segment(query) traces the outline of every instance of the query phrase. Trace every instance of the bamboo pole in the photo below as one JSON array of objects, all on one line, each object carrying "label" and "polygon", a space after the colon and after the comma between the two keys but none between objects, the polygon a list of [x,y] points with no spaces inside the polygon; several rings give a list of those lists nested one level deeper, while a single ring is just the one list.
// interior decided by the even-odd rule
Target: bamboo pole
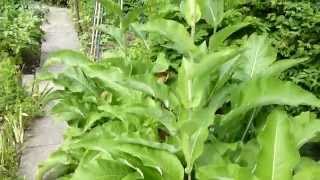
[{"label": "bamboo pole", "polygon": [[95,0],[95,7],[93,19],[93,25],[91,37],[91,45],[90,50],[90,54],[93,58],[94,52],[95,33],[96,19],[98,6],[98,2],[99,1]]}]

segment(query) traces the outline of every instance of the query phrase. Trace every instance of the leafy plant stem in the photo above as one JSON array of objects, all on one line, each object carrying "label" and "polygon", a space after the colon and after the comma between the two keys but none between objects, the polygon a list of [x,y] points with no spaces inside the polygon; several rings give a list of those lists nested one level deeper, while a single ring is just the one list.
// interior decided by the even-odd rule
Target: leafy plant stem
[{"label": "leafy plant stem", "polygon": [[[122,23],[123,19],[122,15],[121,13],[120,20],[120,29],[122,29],[123,25],[123,21]],[[123,10],[123,0],[120,0],[120,7],[122,13]]]},{"label": "leafy plant stem", "polygon": [[194,41],[195,33],[195,26],[194,24],[191,28],[191,37]]},{"label": "leafy plant stem", "polygon": [[245,130],[241,138],[241,141],[242,143],[247,135],[247,133],[248,133],[251,126],[253,122],[253,120],[257,111],[257,108],[255,108],[251,113],[250,119],[248,124],[247,125]]}]

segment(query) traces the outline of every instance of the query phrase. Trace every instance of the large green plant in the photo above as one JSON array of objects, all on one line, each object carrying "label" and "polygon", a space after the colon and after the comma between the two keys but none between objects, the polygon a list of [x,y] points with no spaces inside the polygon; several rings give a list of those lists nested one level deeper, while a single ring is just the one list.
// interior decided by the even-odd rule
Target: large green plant
[{"label": "large green plant", "polygon": [[[199,3],[190,0],[184,2],[182,10],[188,24],[188,28],[176,21],[158,18],[149,21],[145,24],[134,24],[135,29],[140,33],[147,33],[165,38],[182,57],[181,63],[175,74],[166,79],[169,61],[164,51],[160,54],[155,62],[134,60],[127,45],[123,49],[122,40],[118,41],[120,52],[98,62],[93,62],[83,55],[72,51],[63,51],[52,54],[48,60],[46,66],[57,63],[66,65],[65,71],[58,75],[47,72],[41,77],[51,80],[63,88],[52,93],[52,98],[58,100],[53,110],[54,114],[68,122],[69,127],[63,146],[38,168],[37,178],[41,179],[46,176],[68,179],[175,179],[250,179],[274,180],[291,179],[293,174],[297,177],[306,176],[307,160],[314,171],[318,171],[318,165],[310,159],[303,161],[299,167],[299,147],[318,135],[319,124],[312,115],[304,114],[292,120],[283,111],[275,110],[265,119],[265,105],[302,105],[320,106],[320,100],[310,93],[292,83],[281,81],[278,76],[282,71],[306,60],[302,59],[276,61],[276,53],[266,36],[251,35],[242,47],[225,47],[224,41],[232,31],[223,30],[213,34],[211,43],[198,46],[194,43],[194,25],[202,18],[214,26],[219,26],[218,14],[204,13],[219,9],[220,0],[210,5],[211,1]],[[257,132],[249,132],[253,125]],[[292,139],[293,131],[299,132]],[[190,15],[186,9],[193,9]]]},{"label": "large green plant", "polygon": [[[201,63],[193,63],[185,59],[178,73],[178,77],[171,86],[158,81],[150,72],[152,68],[141,74],[131,74],[126,65],[121,63],[117,66],[115,61],[103,61],[99,63],[92,63],[84,57],[70,52],[59,52],[50,61],[62,60],[69,65],[67,70],[53,80],[58,84],[65,86],[65,90],[56,92],[55,96],[61,100],[54,108],[55,113],[66,120],[70,126],[66,142],[39,171],[39,178],[49,169],[59,170],[63,169],[71,177],[75,179],[82,177],[94,179],[100,176],[107,178],[117,174],[120,179],[126,177],[144,177],[148,179],[182,179],[184,173],[183,165],[187,174],[191,172],[197,159],[203,154],[205,147],[211,144],[206,143],[208,136],[208,127],[221,128],[226,128],[225,131],[219,131],[219,136],[238,134],[244,131],[229,131],[233,124],[243,125],[249,120],[237,121],[250,109],[269,104],[309,104],[318,106],[319,102],[315,97],[290,83],[284,83],[277,79],[263,75],[239,84],[223,84],[211,98],[202,95],[212,91],[223,78],[216,72],[217,77],[215,85],[204,79],[214,77],[203,74],[200,68],[219,64],[224,57],[214,58],[228,53],[224,50],[209,58]],[[222,118],[221,125],[214,118],[215,111],[228,99],[228,88],[234,96],[232,102],[237,105]],[[196,167],[200,180],[203,175],[203,168],[208,168],[200,161],[200,165]],[[310,138],[317,134],[317,128],[310,132]],[[240,165],[227,163],[227,165],[237,169]],[[195,76],[188,77],[185,72],[194,72]],[[222,162],[213,162],[218,166],[223,166]],[[267,87],[277,87],[276,91]],[[66,175],[62,173],[57,176],[62,177]],[[308,136],[301,131],[301,136]],[[308,140],[304,139],[299,146]],[[297,125],[296,129],[304,127]],[[229,138],[223,138],[226,143]],[[279,65],[273,67],[278,70]],[[236,99],[243,100],[236,103]],[[291,140],[288,135],[286,140]],[[116,172],[113,168],[120,169]],[[196,77],[202,77],[199,81]],[[299,99],[302,95],[305,99]],[[268,147],[274,147],[270,143]],[[252,99],[250,95],[255,95]],[[256,152],[260,148],[256,147]],[[219,158],[224,158],[221,154]],[[283,120],[288,123],[287,119]]]}]

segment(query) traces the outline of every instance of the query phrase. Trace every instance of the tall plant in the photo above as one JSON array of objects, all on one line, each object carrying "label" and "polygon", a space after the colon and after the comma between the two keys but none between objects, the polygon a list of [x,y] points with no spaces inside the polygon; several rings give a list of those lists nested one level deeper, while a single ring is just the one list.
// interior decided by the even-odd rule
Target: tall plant
[{"label": "tall plant", "polygon": [[[130,60],[130,54],[110,57],[95,63],[83,55],[72,51],[63,51],[52,54],[47,62],[47,66],[56,63],[64,63],[66,70],[57,76],[48,72],[44,77],[65,88],[53,92],[52,97],[59,101],[52,111],[69,123],[69,127],[64,144],[47,162],[40,166],[37,176],[38,180],[49,175],[59,178],[72,179],[178,179],[218,179],[222,178],[239,179],[291,179],[293,174],[297,177],[304,176],[306,165],[297,166],[299,159],[298,148],[316,136],[319,130],[319,125],[313,116],[307,113],[297,117],[291,122],[285,112],[276,109],[265,119],[261,114],[265,112],[263,107],[270,105],[303,105],[320,106],[320,100],[313,95],[292,83],[279,80],[278,76],[284,70],[306,60],[284,60],[276,63],[276,52],[266,37],[254,34],[240,47],[226,47],[222,42],[234,31],[224,29],[213,34],[211,44],[194,45],[193,30],[200,19],[206,20],[216,28],[221,20],[217,17],[222,16],[218,4],[223,1],[195,1],[190,0],[182,2],[182,11],[188,23],[188,28],[176,21],[159,18],[153,19],[144,24],[133,24],[138,33],[148,32],[149,36],[157,35],[171,42],[171,47],[182,54],[181,64],[174,75],[164,79],[158,72],[166,72],[168,65],[165,52],[161,53],[155,62],[150,61],[136,62]],[[248,129],[256,125],[257,132],[248,137]],[[314,169],[319,168],[314,161],[308,160]],[[295,137],[291,139],[293,130],[299,131]],[[304,133],[306,128],[311,133]],[[262,171],[265,166],[268,171]]]}]

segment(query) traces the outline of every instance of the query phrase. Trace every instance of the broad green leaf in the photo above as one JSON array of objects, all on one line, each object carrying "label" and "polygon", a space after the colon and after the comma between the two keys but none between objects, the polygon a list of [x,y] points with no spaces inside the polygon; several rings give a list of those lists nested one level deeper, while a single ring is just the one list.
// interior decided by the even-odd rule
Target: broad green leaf
[{"label": "broad green leaf", "polygon": [[45,68],[49,67],[53,65],[60,64],[68,66],[83,66],[87,65],[91,63],[91,60],[83,54],[76,51],[70,50],[62,50],[49,54],[48,58],[45,63],[44,66]]},{"label": "broad green leaf", "polygon": [[193,88],[193,84],[192,73],[193,75],[192,63],[185,59],[184,60],[183,58],[182,63],[179,69],[177,85],[176,90],[178,95],[180,99],[181,104],[185,106],[186,107],[190,107],[195,106],[197,105],[193,105],[194,99],[193,101],[194,95]]},{"label": "broad green leaf", "polygon": [[[94,154],[90,154],[83,158],[74,175],[73,179],[93,179],[100,178],[107,179],[113,177],[117,178],[124,177],[128,178],[133,176],[132,173],[137,170],[141,176],[146,178],[150,177],[150,173],[165,180],[176,179],[182,180],[184,174],[183,167],[177,157],[169,151],[177,152],[174,148],[162,143],[148,141],[140,138],[134,138],[132,133],[131,137],[125,137],[125,127],[119,122],[115,123],[106,123],[105,125],[95,128],[89,133],[82,137],[71,142],[67,142],[64,146],[73,150],[86,148],[84,149],[88,152],[97,152]],[[126,157],[119,156],[126,153]],[[148,179],[160,179],[152,177]],[[137,159],[141,163],[137,164]]]},{"label": "broad green leaf", "polygon": [[[147,118],[151,118],[166,127],[170,134],[174,135],[175,134],[177,130],[175,117],[173,113],[162,108],[157,104],[153,106],[149,105],[137,105],[139,104],[125,106],[127,105],[118,106],[106,104],[106,105],[99,106],[98,109],[105,112],[110,114],[115,117],[123,121],[125,121],[130,117],[127,115],[135,115],[140,117],[144,119]],[[98,117],[102,115],[98,114],[99,115]]]},{"label": "broad green leaf", "polygon": [[241,151],[239,155],[236,160],[237,162],[243,166],[250,168],[252,170],[255,168],[259,151],[259,145],[256,139],[253,139],[248,142],[244,144],[242,142],[240,145]]},{"label": "broad green leaf", "polygon": [[71,68],[67,68],[65,72],[65,73],[60,74],[58,75],[58,79],[55,79],[53,80],[56,85],[60,85],[64,87],[68,87],[71,92],[84,92],[86,91],[93,94],[96,94],[98,90],[97,89],[96,85],[88,78],[81,68],[77,67],[73,67]]},{"label": "broad green leaf", "polygon": [[134,145],[122,145],[116,149],[119,150],[119,151],[130,154],[135,157],[139,158],[144,165],[144,166],[148,167],[152,167],[158,170],[160,174],[163,178],[165,180],[177,179],[178,180],[183,180],[184,174],[183,167],[178,158],[174,155],[168,152],[160,150]]},{"label": "broad green leaf", "polygon": [[307,58],[294,59],[282,60],[276,61],[277,53],[274,47],[271,46],[271,42],[268,39],[266,35],[260,36],[253,34],[249,38],[245,45],[246,49],[243,54],[239,68],[237,72],[234,77],[244,81],[262,76],[274,76],[276,77],[280,75],[280,73],[289,68],[303,62],[307,60]]},{"label": "broad green leaf", "polygon": [[215,30],[217,29],[223,19],[224,15],[224,0],[198,0],[200,7],[203,19],[204,19],[208,22],[207,23],[213,26]]},{"label": "broad green leaf", "polygon": [[[172,154],[177,152],[177,149],[173,146],[168,144],[156,142],[141,138],[137,137],[134,132],[128,132],[132,134],[127,134],[126,130],[126,126],[121,122],[117,121],[111,121],[113,122],[108,122],[103,125],[97,127],[93,129],[88,133],[80,139],[75,141],[70,144],[70,148],[76,149],[79,148],[84,148],[98,151],[103,152],[107,154],[121,150],[123,153],[127,147],[128,151],[132,151],[133,152],[139,149],[142,151],[146,151],[151,157],[152,152],[157,153],[166,155],[167,153],[169,158],[175,156]],[[140,154],[142,156],[143,152],[135,152]]]},{"label": "broad green leaf", "polygon": [[238,55],[233,58],[221,66],[218,71],[219,73],[217,81],[216,81],[214,86],[209,95],[208,99],[209,107],[211,107],[213,111],[214,112],[224,104],[228,100],[229,100],[232,89],[236,85],[227,85],[228,80],[230,80],[233,74],[237,64],[238,58],[239,60],[240,55]]},{"label": "broad green leaf", "polygon": [[169,133],[169,134],[174,135],[176,134],[177,128],[176,122],[176,118],[173,113],[162,108],[155,106],[157,107],[147,108],[141,108],[140,111],[142,113],[148,114],[151,117],[159,122],[168,129]]},{"label": "broad green leaf", "polygon": [[94,180],[110,179],[115,180],[121,180],[129,174],[135,171],[134,170],[134,169],[128,166],[121,162],[115,160],[102,158],[98,155],[92,156],[94,155],[87,155],[91,153],[87,153],[83,159],[81,161],[78,167],[72,177],[72,180],[89,180],[87,179]]},{"label": "broad green leaf", "polygon": [[124,96],[132,96],[132,95],[128,89],[121,84],[121,82],[123,82],[125,74],[124,73],[120,68],[114,67],[109,68],[108,66],[101,65],[97,64],[93,64],[89,66],[86,66],[84,69],[85,75],[90,78],[92,79],[90,80],[96,79],[100,81],[102,87],[106,88],[106,90],[111,90],[112,92],[116,92]]},{"label": "broad green leaf", "polygon": [[193,66],[194,72],[194,76],[198,76],[207,75],[212,72],[213,72],[218,69],[225,63],[235,58],[241,53],[242,49],[241,48],[235,49],[231,48],[227,48],[223,50],[217,52],[209,53],[199,58],[199,63],[196,63],[194,68]]},{"label": "broad green leaf", "polygon": [[241,84],[238,89],[236,89],[231,100],[232,102],[232,107],[237,108],[247,106],[251,104],[262,105],[277,104],[281,104],[295,106],[301,105],[320,106],[320,100],[314,95],[291,82],[282,81],[276,78],[270,77],[265,78],[260,78],[246,82]]},{"label": "broad green leaf", "polygon": [[203,152],[195,164],[196,167],[202,167],[206,166],[213,165],[213,164],[218,166],[225,165],[226,161],[229,161],[226,159],[228,151],[229,152],[234,151],[237,149],[238,145],[238,143],[225,143],[217,139],[213,139],[208,142],[205,143]]},{"label": "broad green leaf", "polygon": [[211,76],[209,76],[206,74],[199,74],[203,72],[197,71],[197,76],[195,71],[199,69],[194,69],[196,68],[198,64],[193,63],[188,60],[184,59],[183,59],[181,67],[179,69],[178,78],[175,90],[179,98],[181,105],[185,108],[195,108],[199,107],[204,104],[208,93],[209,89],[208,89]]},{"label": "broad green leaf", "polygon": [[208,106],[214,113],[227,102],[230,101],[230,96],[234,90],[237,86],[233,85],[227,85],[221,88],[216,91],[214,91],[214,93],[208,100],[209,106]]},{"label": "broad green leaf", "polygon": [[298,168],[296,168],[296,172],[294,176],[293,175],[293,180],[315,180],[319,179],[320,175],[320,163],[308,158],[302,158],[298,166]]},{"label": "broad green leaf", "polygon": [[184,17],[186,21],[191,27],[195,27],[195,24],[200,20],[201,16],[200,6],[199,5],[197,1],[199,0],[183,0],[181,3],[181,11],[184,16]]},{"label": "broad green leaf", "polygon": [[156,61],[153,67],[152,72],[155,73],[159,73],[164,72],[168,70],[170,64],[168,60],[166,58],[164,53],[160,53],[158,56]]},{"label": "broad green leaf", "polygon": [[166,38],[174,43],[174,48],[183,53],[188,54],[193,53],[198,51],[198,49],[193,42],[193,41],[185,27],[181,24],[177,22],[172,20],[158,19],[154,19],[142,25],[135,25],[135,29],[141,31],[145,31],[159,34],[162,36],[166,37]]},{"label": "broad green leaf", "polygon": [[79,120],[85,118],[85,112],[82,111],[81,107],[76,107],[73,102],[67,101],[66,100],[61,102],[60,102],[53,107],[52,110],[51,109],[53,115],[58,119],[62,119],[67,122],[71,121],[72,120],[77,119]]},{"label": "broad green leaf", "polygon": [[249,23],[239,23],[237,24],[228,26],[225,28],[220,30],[211,36],[209,40],[209,49],[212,51],[218,50],[218,48],[223,47],[223,44],[226,39],[231,35],[237,31],[251,24]]},{"label": "broad green leaf", "polygon": [[[174,178],[182,180],[183,178],[183,167],[177,157],[167,151],[161,150],[155,147],[157,146],[151,147],[147,147],[151,145],[146,143],[147,146],[140,144],[133,139],[128,144],[128,140],[122,140],[116,141],[118,140],[105,139],[109,137],[103,136],[105,132],[102,134],[98,134],[92,137],[88,138],[84,138],[76,144],[71,144],[72,148],[78,148],[82,147],[84,148],[101,152],[108,156],[117,153],[125,153],[133,157],[140,159],[144,167],[148,167],[153,169],[157,171],[159,175],[163,177],[163,179],[174,179]],[[130,158],[126,160],[130,163]]]},{"label": "broad green leaf", "polygon": [[260,79],[251,80],[242,84],[237,88],[235,88],[231,98],[232,110],[222,118],[222,125],[226,128],[230,128],[235,129],[239,128],[239,124],[242,120],[241,115],[245,115],[250,109],[267,105],[287,105],[294,106],[303,105],[307,105],[319,107],[320,105],[320,100],[315,96],[311,93],[308,92],[291,82],[284,82],[278,79],[274,78],[258,78]]},{"label": "broad green leaf", "polygon": [[209,110],[204,109],[200,110],[187,110],[180,115],[178,123],[180,128],[178,134],[182,151],[187,164],[185,170],[187,174],[190,174],[193,168],[195,161],[199,158],[202,153],[204,148],[204,144],[207,139],[208,135],[208,129],[209,125],[213,122],[213,118]]},{"label": "broad green leaf", "polygon": [[147,84],[143,82],[132,79],[128,79],[122,83],[126,86],[132,88],[130,89],[138,90],[147,94],[154,97],[155,95],[156,97],[156,93],[152,87]]},{"label": "broad green leaf", "polygon": [[316,115],[309,112],[304,112],[298,116],[294,117],[291,122],[291,131],[295,138],[295,143],[296,141],[297,148],[301,148],[302,146],[313,138],[318,137],[316,136],[320,135],[320,120],[316,119]]},{"label": "broad green leaf", "polygon": [[147,33],[143,31],[137,23],[132,23],[131,26],[132,32],[134,32],[137,36],[138,37],[143,41],[145,47],[149,50],[150,49],[150,45],[149,43],[151,42],[148,42]]},{"label": "broad green leaf", "polygon": [[267,76],[273,76],[278,77],[281,73],[290,68],[308,60],[308,58],[301,58],[297,59],[291,59],[279,60],[271,65],[268,70],[263,73]]},{"label": "broad green leaf", "polygon": [[[67,153],[61,150],[57,150],[57,151],[50,155],[49,159],[39,165],[39,166],[36,173],[36,180],[41,180],[45,177],[52,177],[56,176],[56,177],[60,176],[53,170],[57,167],[71,164],[72,162],[71,158],[69,157]],[[50,174],[46,173],[49,172],[50,172]]]},{"label": "broad green leaf", "polygon": [[219,89],[223,87],[232,76],[236,67],[238,60],[240,56],[241,55],[237,55],[229,61],[222,65],[220,69],[219,70],[219,75],[217,83],[216,81],[215,89]]},{"label": "broad green leaf", "polygon": [[268,40],[266,35],[262,36],[259,36],[255,34],[254,34],[252,35],[251,35],[246,43],[246,49],[244,53],[243,54],[243,59],[240,65],[240,72],[235,77],[241,80],[246,80],[254,78],[258,76],[268,69],[268,68],[276,59],[276,51],[271,45],[269,40]]},{"label": "broad green leaf", "polygon": [[145,93],[143,94],[151,96],[159,100],[167,107],[177,104],[170,98],[171,94],[168,87],[164,84],[160,82],[157,81],[153,74],[143,74],[145,75],[141,75],[135,76],[129,79],[124,80],[121,84],[133,90],[139,91]]},{"label": "broad green leaf", "polygon": [[257,180],[257,179],[250,171],[250,169],[243,167],[238,166],[240,165],[230,163],[226,163],[226,164],[219,165],[215,164],[209,165],[207,166],[199,167],[196,172],[196,178],[199,180]]},{"label": "broad green leaf", "polygon": [[179,71],[178,76],[176,91],[180,99],[182,105],[187,108],[194,107],[198,107],[203,104],[207,102],[208,91],[209,83],[212,77],[209,75],[213,72],[216,71],[225,63],[234,58],[238,55],[240,50],[230,49],[226,49],[226,50],[218,52],[208,54],[200,58],[198,63],[194,62],[190,62],[190,60],[184,59],[182,60],[182,64],[178,71]]},{"label": "broad green leaf", "polygon": [[100,113],[101,112],[97,113],[99,112],[89,112],[87,116],[86,124],[85,125],[83,129],[83,132],[85,132],[89,130],[91,129],[89,128],[92,128],[96,122],[100,120],[104,117],[108,117],[109,114],[108,114],[104,112]]},{"label": "broad green leaf", "polygon": [[293,170],[299,160],[299,153],[291,134],[289,124],[290,120],[284,111],[275,110],[268,116],[266,124],[263,130],[258,137],[258,142],[261,147],[258,157],[257,166],[255,172],[256,176],[261,180],[288,180],[292,179]]}]

